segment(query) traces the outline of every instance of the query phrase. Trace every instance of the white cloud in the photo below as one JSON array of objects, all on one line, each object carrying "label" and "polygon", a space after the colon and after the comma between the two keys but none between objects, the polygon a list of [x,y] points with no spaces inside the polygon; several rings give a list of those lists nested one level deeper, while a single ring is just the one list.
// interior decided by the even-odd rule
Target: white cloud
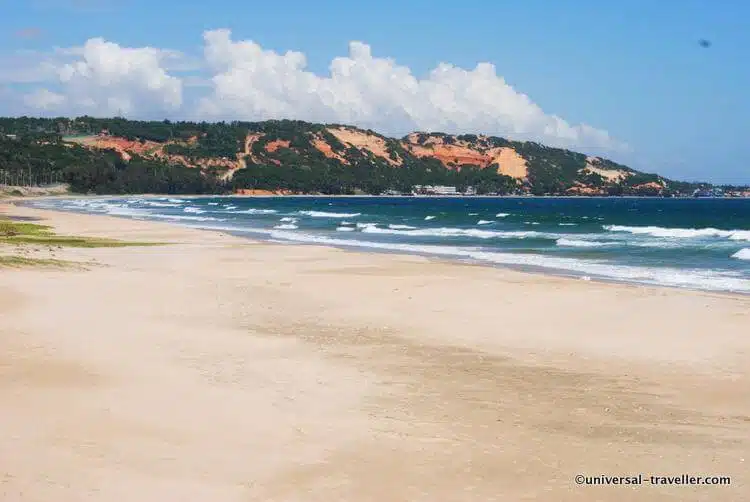
[{"label": "white cloud", "polygon": [[[57,63],[53,65],[58,88],[39,91],[27,97],[26,103],[38,109],[56,107],[70,114],[112,115],[121,112],[130,117],[189,115],[198,120],[260,120],[286,118],[322,122],[346,123],[374,129],[387,134],[401,135],[414,130],[489,134],[538,141],[548,145],[584,149],[616,149],[622,146],[603,131],[584,124],[573,125],[558,117],[546,113],[528,97],[507,84],[491,63],[481,63],[469,71],[443,62],[423,78],[416,77],[409,68],[387,58],[374,57],[368,44],[356,41],[349,43],[349,56],[333,58],[327,75],[317,75],[306,69],[306,57],[302,52],[289,51],[283,54],[268,50],[251,41],[234,41],[229,30],[205,31],[202,61],[173,50],[149,48],[126,48],[100,38],[90,39],[83,46],[56,50]],[[197,99],[183,103],[183,88],[190,88]],[[49,74],[51,62],[45,60],[46,70],[38,75]]]},{"label": "white cloud", "polygon": [[413,130],[485,133],[539,141],[551,145],[588,148],[603,148],[620,146],[605,132],[584,124],[573,126],[557,116],[547,114],[527,96],[518,92],[497,75],[494,65],[482,62],[470,71],[443,62],[425,78],[416,78],[408,67],[398,65],[391,59],[374,57],[369,46],[361,42],[350,42],[349,56],[332,59],[327,76],[318,76],[306,70],[306,59],[303,53],[290,51],[283,54],[264,49],[252,41],[232,41],[230,30],[216,30],[204,33],[206,63],[215,71],[212,94],[203,98],[198,109],[198,116],[213,118],[255,120],[282,118],[349,123],[398,134]]},{"label": "white cloud", "polygon": [[24,96],[24,102],[29,106],[33,108],[45,110],[53,110],[59,108],[65,101],[65,96],[48,90],[49,89],[39,89],[31,93]]},{"label": "white cloud", "polygon": [[[58,64],[55,69],[60,92],[54,93],[45,89],[38,91],[30,97],[29,103],[43,109],[43,104],[53,104],[72,113],[84,113],[98,115],[113,115],[121,113],[127,116],[158,112],[176,112],[182,104],[182,83],[179,78],[169,75],[163,66],[163,62],[175,57],[174,51],[164,51],[148,47],[140,48],[126,48],[100,38],[89,39],[82,47],[57,50],[60,55],[74,58],[68,62]],[[51,103],[48,99],[51,95],[56,97]]]}]

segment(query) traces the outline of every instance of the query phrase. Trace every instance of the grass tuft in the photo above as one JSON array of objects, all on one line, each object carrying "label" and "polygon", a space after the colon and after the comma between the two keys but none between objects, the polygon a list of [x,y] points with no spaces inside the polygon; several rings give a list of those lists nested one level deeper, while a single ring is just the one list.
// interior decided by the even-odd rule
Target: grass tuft
[{"label": "grass tuft", "polygon": [[10,255],[0,255],[0,268],[42,267],[67,268],[83,268],[83,264],[75,262],[63,260],[32,258]]},{"label": "grass tuft", "polygon": [[11,244],[28,244],[85,248],[115,247],[164,245],[166,243],[152,242],[139,242],[93,237],[61,236],[55,235],[50,226],[44,225],[6,220],[0,220],[0,243]]}]

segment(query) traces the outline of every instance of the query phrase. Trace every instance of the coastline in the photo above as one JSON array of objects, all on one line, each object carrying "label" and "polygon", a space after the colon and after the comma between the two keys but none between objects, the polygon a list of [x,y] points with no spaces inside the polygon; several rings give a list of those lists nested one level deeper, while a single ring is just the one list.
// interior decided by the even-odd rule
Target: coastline
[{"label": "coastline", "polygon": [[400,199],[408,198],[429,199],[461,199],[465,198],[488,199],[614,199],[638,200],[645,199],[670,200],[738,200],[750,199],[750,197],[699,197],[687,196],[671,197],[644,195],[619,195],[615,196],[601,195],[534,195],[530,194],[482,195],[383,195],[359,194],[248,194],[242,193],[220,194],[164,194],[154,193],[120,194],[82,194],[68,192],[57,194],[33,195],[18,196],[9,194],[0,200],[13,201],[32,200],[54,198],[100,198],[131,197],[148,198],[159,197],[192,198],[210,197],[215,198],[240,198],[255,199],[278,198],[282,199],[289,198],[337,198]]},{"label": "coastline", "polygon": [[[750,318],[750,298],[738,295],[576,280],[409,255],[364,253],[314,245],[277,244],[158,222],[46,210],[3,204],[1,213],[45,219],[58,233],[170,243],[147,248],[63,249],[55,256],[93,264],[88,271],[0,270],[0,393],[5,414],[0,418],[0,469],[4,474],[0,492],[24,500],[177,500],[495,500],[673,500],[737,499],[750,482],[745,455],[750,449],[750,339],[743,335]],[[732,486],[641,486],[636,491],[620,486],[575,486],[574,475],[626,475],[639,472],[668,476],[683,474],[732,476]]]},{"label": "coastline", "polygon": [[[713,287],[698,287],[694,285],[662,283],[628,278],[621,278],[548,265],[488,261],[478,258],[455,256],[447,254],[361,246],[355,241],[348,243],[327,243],[299,241],[282,242],[269,238],[262,238],[259,233],[246,231],[239,228],[235,231],[226,228],[198,227],[172,222],[176,226],[230,234],[240,238],[281,245],[321,246],[351,252],[392,255],[418,256],[434,261],[503,269],[526,274],[541,275],[577,281],[593,281],[598,283],[620,285],[631,287],[647,287],[662,288],[750,298],[750,291],[720,289]],[[336,196],[280,195],[190,195],[140,194],[131,196],[138,199],[165,198],[197,199],[204,198],[275,199],[304,198],[368,198],[401,199],[393,196],[352,196],[348,195]],[[33,200],[49,199],[54,200],[72,199],[103,200],[115,198],[120,199],[128,199],[126,195],[114,195],[62,196],[53,195],[36,197]],[[19,197],[5,200],[10,203],[23,206],[32,201],[29,197]],[[465,199],[461,196],[423,196],[418,198]],[[551,198],[568,199],[582,198],[581,196],[571,196],[549,197],[531,197],[545,200]],[[77,214],[91,214],[84,211],[71,211]],[[583,198],[600,199],[609,197],[587,197]],[[642,199],[634,196],[625,198]]]}]

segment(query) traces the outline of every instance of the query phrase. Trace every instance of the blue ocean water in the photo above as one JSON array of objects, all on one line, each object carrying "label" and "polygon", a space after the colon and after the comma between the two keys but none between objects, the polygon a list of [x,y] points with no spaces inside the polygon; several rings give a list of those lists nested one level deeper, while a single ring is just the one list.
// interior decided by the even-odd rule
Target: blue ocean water
[{"label": "blue ocean water", "polygon": [[285,197],[251,198],[244,197],[156,198],[134,197],[41,200],[30,203],[39,207],[166,221],[188,226],[225,231],[254,238],[290,243],[305,243],[357,248],[361,250],[415,253],[496,265],[511,266],[589,278],[728,292],[750,293],[750,199],[560,198],[510,197],[506,198],[390,197]]}]

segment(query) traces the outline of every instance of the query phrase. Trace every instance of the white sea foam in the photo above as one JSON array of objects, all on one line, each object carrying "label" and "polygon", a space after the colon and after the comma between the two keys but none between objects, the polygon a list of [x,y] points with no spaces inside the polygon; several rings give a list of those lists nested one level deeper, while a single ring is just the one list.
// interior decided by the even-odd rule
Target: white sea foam
[{"label": "white sea foam", "polygon": [[[167,202],[175,203],[179,204],[189,202],[186,200],[174,198],[169,198],[165,200],[169,201]],[[163,200],[165,199],[160,199]]]},{"label": "white sea foam", "polygon": [[218,202],[209,202],[208,205],[211,206],[215,206],[219,204]]},{"label": "white sea foam", "polygon": [[[143,209],[134,208],[123,201],[123,203],[116,203],[98,200],[74,200],[61,203],[63,204],[51,202],[47,207],[54,209],[60,208],[77,210],[78,211],[83,210],[88,212],[101,213],[116,216],[138,217],[147,216],[148,212]],[[46,207],[39,204],[34,204],[38,207]]]},{"label": "white sea foam", "polygon": [[336,228],[336,231],[345,232],[350,232],[355,231],[355,228],[350,226],[340,226]]},{"label": "white sea foam", "polygon": [[299,220],[297,218],[289,217],[283,217],[279,220],[282,222],[288,222],[295,223]]},{"label": "white sea foam", "polygon": [[471,237],[483,239],[490,239],[494,238],[503,239],[548,238],[558,237],[551,234],[529,231],[495,231],[487,230],[444,227],[440,228],[427,228],[407,230],[397,230],[390,228],[382,228],[378,227],[374,224],[362,224],[362,226],[357,225],[363,233],[384,234],[425,237]]},{"label": "white sea foam", "polygon": [[557,225],[562,226],[576,226],[579,224],[575,223],[560,223]]},{"label": "white sea foam", "polygon": [[731,257],[734,258],[742,260],[750,260],[750,248],[743,248],[732,255]]},{"label": "white sea foam", "polygon": [[561,238],[556,241],[556,246],[571,247],[591,248],[596,247],[605,247],[614,245],[617,243],[605,242],[601,242],[584,240],[564,238]]},{"label": "white sea foam", "polygon": [[274,214],[278,212],[277,210],[269,209],[263,209],[251,208],[249,209],[240,211],[236,211],[233,213],[238,214]]},{"label": "white sea foam", "polygon": [[407,230],[416,229],[417,227],[407,225],[399,224],[390,224],[389,223],[388,228],[396,230]]},{"label": "white sea foam", "polygon": [[188,221],[198,221],[202,222],[209,221],[217,221],[219,222],[227,220],[213,217],[190,216],[178,215],[150,214],[148,214],[148,218],[152,218],[169,220]]},{"label": "white sea foam", "polygon": [[205,211],[199,208],[193,207],[187,207],[183,209],[183,212],[188,213],[200,214],[205,212]]},{"label": "white sea foam", "polygon": [[661,240],[625,240],[624,242],[629,246],[645,248],[675,249],[686,247],[686,243],[683,239],[682,241],[673,239],[663,239]]},{"label": "white sea foam", "polygon": [[127,207],[117,206],[111,206],[105,209],[105,211],[108,215],[118,216],[139,217],[148,216],[144,211],[136,209],[132,209]]},{"label": "white sea foam", "polygon": [[143,201],[143,204],[150,207],[180,207],[180,204],[176,203],[161,202],[155,201]]},{"label": "white sea foam", "polygon": [[494,223],[494,221],[488,220],[479,220],[477,223],[477,225],[485,225],[489,224]]},{"label": "white sea foam", "polygon": [[315,211],[309,210],[307,211],[299,211],[299,215],[300,214],[312,217],[323,218],[352,218],[357,217],[361,215],[361,213],[339,213],[333,212]]},{"label": "white sea foam", "polygon": [[604,225],[604,229],[611,232],[625,232],[637,235],[647,235],[662,238],[725,238],[737,241],[750,241],[750,230],[724,230],[713,228],[672,228],[653,226],[633,226],[611,225]]},{"label": "white sea foam", "polygon": [[426,221],[432,220],[436,218],[437,217],[433,215],[429,215],[424,218],[425,222]]},{"label": "white sea foam", "polygon": [[365,228],[374,227],[378,224],[376,223],[370,223],[367,222],[363,223],[356,223],[356,228],[360,228],[361,229]]},{"label": "white sea foam", "polygon": [[510,215],[510,213],[497,213],[495,216],[498,218],[502,218],[506,217]]},{"label": "white sea foam", "polygon": [[229,210],[237,209],[237,206],[233,205],[226,205],[225,204],[224,209]]},{"label": "white sea foam", "polygon": [[274,226],[275,229],[286,230],[293,230],[298,229],[298,226],[294,224],[290,223],[284,223],[286,224],[281,224]]}]

